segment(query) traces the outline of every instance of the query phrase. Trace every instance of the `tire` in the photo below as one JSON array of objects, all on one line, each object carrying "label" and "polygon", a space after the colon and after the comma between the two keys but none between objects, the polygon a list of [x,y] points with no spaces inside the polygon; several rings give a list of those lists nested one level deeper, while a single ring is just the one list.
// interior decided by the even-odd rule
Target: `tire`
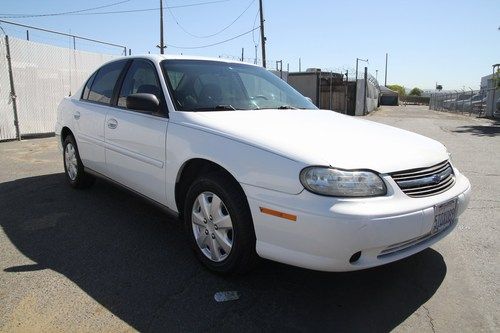
[{"label": "tire", "polygon": [[63,159],[64,167],[66,178],[70,186],[76,189],[82,189],[87,188],[93,185],[95,181],[95,177],[85,173],[83,164],[80,158],[77,145],[75,140],[72,135],[68,135],[65,139],[63,143]]},{"label": "tire", "polygon": [[[258,259],[255,249],[256,239],[250,210],[245,195],[237,182],[222,173],[213,173],[201,177],[194,181],[187,193],[184,210],[184,222],[189,241],[198,259],[207,267],[214,272],[222,274],[239,274],[247,272],[254,267]],[[202,201],[209,205],[202,207]]]}]

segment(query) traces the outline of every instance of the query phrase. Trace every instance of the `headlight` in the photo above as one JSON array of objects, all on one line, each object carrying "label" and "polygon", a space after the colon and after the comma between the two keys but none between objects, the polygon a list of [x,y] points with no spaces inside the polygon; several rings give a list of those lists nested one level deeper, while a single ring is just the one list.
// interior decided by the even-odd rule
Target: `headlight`
[{"label": "headlight", "polygon": [[322,167],[309,167],[302,170],[300,174],[300,180],[303,186],[308,190],[314,193],[330,196],[349,197],[368,197],[385,195],[387,192],[386,187],[382,179],[375,173],[368,171],[346,171],[332,168]]}]

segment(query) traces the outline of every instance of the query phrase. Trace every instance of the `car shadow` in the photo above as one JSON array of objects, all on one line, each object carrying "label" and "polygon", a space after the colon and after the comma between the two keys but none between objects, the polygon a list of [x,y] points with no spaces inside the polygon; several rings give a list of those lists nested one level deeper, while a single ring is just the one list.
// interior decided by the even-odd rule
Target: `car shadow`
[{"label": "car shadow", "polygon": [[500,121],[496,120],[489,125],[469,125],[459,126],[451,132],[460,133],[468,133],[477,136],[484,137],[482,136],[490,137],[494,137],[500,135]]},{"label": "car shadow", "polygon": [[[188,247],[180,222],[167,217],[164,212],[140,198],[100,180],[90,190],[78,191],[69,188],[63,174],[52,174],[16,180],[0,184],[0,209],[2,213],[1,226],[12,243],[36,264],[0,268],[7,274],[21,274],[42,269],[50,269],[64,275],[115,315],[139,331],[188,331],[283,330],[388,331],[400,324],[434,294],[446,276],[446,266],[441,254],[430,249],[399,262],[364,271],[344,273],[325,273],[296,268],[268,261],[264,261],[248,275],[235,277],[220,277],[209,272],[200,265]],[[233,290],[240,292],[240,300],[221,303],[214,302],[214,292]]]}]

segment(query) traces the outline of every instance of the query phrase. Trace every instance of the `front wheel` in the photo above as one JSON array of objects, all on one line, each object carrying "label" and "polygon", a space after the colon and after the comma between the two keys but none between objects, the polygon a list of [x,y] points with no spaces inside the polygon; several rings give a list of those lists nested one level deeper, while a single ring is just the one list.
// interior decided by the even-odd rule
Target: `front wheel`
[{"label": "front wheel", "polygon": [[219,273],[241,273],[247,271],[253,267],[257,259],[257,255],[255,251],[255,235],[250,210],[244,194],[238,184],[227,176],[222,174],[211,174],[202,177],[195,181],[188,191],[185,203],[185,226],[192,246],[199,260],[210,269]]}]

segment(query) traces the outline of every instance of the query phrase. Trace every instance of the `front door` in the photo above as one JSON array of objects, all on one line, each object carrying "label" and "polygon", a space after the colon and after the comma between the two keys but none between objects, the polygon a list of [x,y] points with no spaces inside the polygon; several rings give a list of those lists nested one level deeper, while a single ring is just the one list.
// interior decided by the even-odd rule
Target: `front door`
[{"label": "front door", "polygon": [[168,120],[164,113],[152,114],[126,108],[126,97],[131,94],[138,93],[151,93],[156,95],[163,107],[165,103],[161,90],[157,73],[153,64],[147,60],[141,59],[135,59],[128,70],[119,93],[116,107],[112,108],[107,112],[105,126],[105,152],[107,175],[114,180],[164,205],[166,201],[165,169],[166,153],[165,149]]}]

